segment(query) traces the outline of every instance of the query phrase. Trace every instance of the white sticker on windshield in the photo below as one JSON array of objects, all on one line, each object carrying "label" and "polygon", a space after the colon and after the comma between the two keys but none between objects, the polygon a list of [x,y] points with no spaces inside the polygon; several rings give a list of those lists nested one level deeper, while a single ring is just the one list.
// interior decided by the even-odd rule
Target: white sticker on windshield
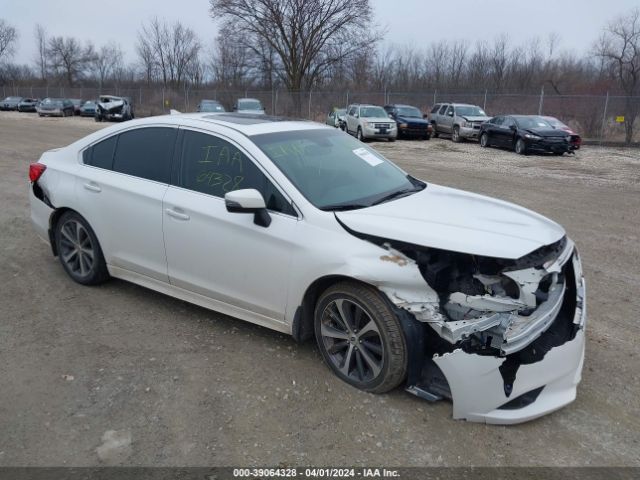
[{"label": "white sticker on windshield", "polygon": [[374,167],[384,162],[376,156],[366,148],[362,147],[354,150],[353,151],[354,154],[361,158],[369,164]]}]

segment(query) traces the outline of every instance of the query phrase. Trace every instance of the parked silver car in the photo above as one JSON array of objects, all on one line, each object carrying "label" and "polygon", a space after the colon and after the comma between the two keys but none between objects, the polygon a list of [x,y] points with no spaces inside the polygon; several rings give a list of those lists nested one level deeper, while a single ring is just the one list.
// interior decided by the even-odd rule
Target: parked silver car
[{"label": "parked silver car", "polygon": [[378,138],[387,139],[391,142],[395,141],[397,137],[397,124],[387,113],[382,107],[373,105],[363,104],[353,104],[347,109],[346,122],[346,132],[354,135],[361,141],[365,141],[368,139]]},{"label": "parked silver car", "polygon": [[432,109],[429,116],[431,122],[433,126],[433,136],[438,137],[440,133],[450,134],[453,142],[459,142],[465,139],[479,139],[480,125],[490,119],[481,107],[468,104],[446,103],[437,103]]}]

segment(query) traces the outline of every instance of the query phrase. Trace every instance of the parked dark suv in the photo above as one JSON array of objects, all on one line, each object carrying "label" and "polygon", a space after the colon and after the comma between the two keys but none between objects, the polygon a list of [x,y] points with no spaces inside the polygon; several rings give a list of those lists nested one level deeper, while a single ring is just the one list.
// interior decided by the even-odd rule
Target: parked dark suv
[{"label": "parked dark suv", "polygon": [[431,139],[432,128],[431,123],[423,118],[422,112],[414,106],[399,104],[384,105],[385,111],[397,122],[399,138],[419,138],[427,140]]}]

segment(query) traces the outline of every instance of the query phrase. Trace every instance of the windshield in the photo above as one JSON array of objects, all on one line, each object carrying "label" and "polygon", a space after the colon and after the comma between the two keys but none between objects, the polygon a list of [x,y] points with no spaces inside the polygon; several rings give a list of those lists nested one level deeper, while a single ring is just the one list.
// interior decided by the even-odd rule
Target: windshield
[{"label": "windshield", "polygon": [[224,112],[225,110],[222,106],[222,105],[216,102],[202,102],[200,106],[200,112]]},{"label": "windshield", "polygon": [[475,106],[456,106],[455,108],[457,116],[487,116],[483,109],[479,107]]},{"label": "windshield", "polygon": [[388,118],[388,114],[383,108],[379,107],[364,107],[360,109],[360,116],[363,118]]},{"label": "windshield", "polygon": [[84,106],[94,106],[95,104],[95,102],[93,101],[86,101],[84,104]]},{"label": "windshield", "polygon": [[336,109],[334,112],[336,116],[342,116],[346,115],[346,109]]},{"label": "windshield", "polygon": [[422,113],[417,108],[413,107],[400,107],[396,110],[398,111],[398,116],[407,117],[423,118],[422,117]]},{"label": "windshield", "polygon": [[263,109],[261,103],[257,100],[239,100],[238,103],[238,109],[241,110],[261,110]]},{"label": "windshield", "polygon": [[549,124],[555,128],[568,128],[568,126],[559,120],[553,117],[544,117],[544,120],[548,122]]},{"label": "windshield", "polygon": [[517,123],[519,127],[525,129],[548,128],[553,128],[551,124],[541,117],[535,116],[530,117],[515,117]]},{"label": "windshield", "polygon": [[414,180],[374,150],[340,131],[320,129],[281,132],[251,136],[252,140],[289,179],[302,194],[316,207],[325,210],[332,210],[361,208],[373,205],[393,193],[417,191],[425,187],[424,183]]},{"label": "windshield", "polygon": [[3,100],[5,101],[19,101],[23,98],[19,97],[8,97]]}]

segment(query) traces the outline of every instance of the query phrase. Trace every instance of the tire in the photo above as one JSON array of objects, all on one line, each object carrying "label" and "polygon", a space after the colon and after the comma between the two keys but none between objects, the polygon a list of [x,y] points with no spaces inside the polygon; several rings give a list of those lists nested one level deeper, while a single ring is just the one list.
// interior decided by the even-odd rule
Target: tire
[{"label": "tire", "polygon": [[518,138],[515,143],[514,149],[517,154],[522,155],[526,155],[526,146],[524,142],[525,141],[520,138]]},{"label": "tire", "polygon": [[554,152],[552,153],[556,156],[563,156],[565,152]]},{"label": "tire", "polygon": [[340,379],[359,389],[373,393],[384,393],[397,387],[404,379],[406,375],[408,358],[405,338],[398,318],[377,290],[367,285],[345,280],[329,288],[319,297],[314,314],[314,326],[317,343],[322,356],[329,367]]},{"label": "tire", "polygon": [[437,130],[437,125],[434,121],[432,124],[433,128],[433,131],[432,136],[435,138],[439,138],[439,132]]},{"label": "tire", "polygon": [[66,211],[58,220],[54,228],[56,247],[60,261],[65,271],[75,282],[85,285],[97,285],[109,279],[109,275],[101,248],[95,234],[85,219],[77,213],[72,211]]},{"label": "tire", "polygon": [[481,147],[486,148],[490,146],[489,143],[489,135],[485,132],[481,135],[480,139],[480,143],[479,141]]},{"label": "tire", "polygon": [[102,118],[98,115],[94,116],[95,123],[96,122],[101,122],[102,120]]},{"label": "tire", "polygon": [[364,143],[365,141],[365,139],[362,133],[362,131],[361,127],[358,126],[357,128],[356,137],[358,140]]},{"label": "tire", "polygon": [[427,134],[425,136],[424,134],[423,140],[428,141],[431,139],[431,135]]},{"label": "tire", "polygon": [[396,138],[394,137],[389,137],[388,140],[390,142],[395,142],[396,140]]},{"label": "tire", "polygon": [[461,139],[458,126],[454,126],[451,139],[454,143],[460,143],[461,141]]}]

